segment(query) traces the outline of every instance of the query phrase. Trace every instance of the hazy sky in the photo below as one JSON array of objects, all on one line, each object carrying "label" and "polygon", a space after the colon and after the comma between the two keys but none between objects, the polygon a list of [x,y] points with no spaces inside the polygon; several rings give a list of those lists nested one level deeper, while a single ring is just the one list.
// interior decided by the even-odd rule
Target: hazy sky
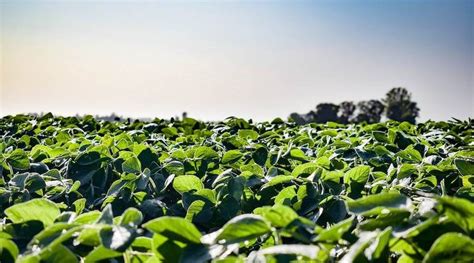
[{"label": "hazy sky", "polygon": [[51,112],[66,115],[81,113],[108,114],[112,112],[134,117],[172,117],[186,110],[190,116],[207,120],[217,120],[232,115],[261,120],[287,116],[292,112],[308,112],[318,103],[382,98],[391,87],[402,86],[409,88],[420,107],[422,120],[433,119],[465,118],[474,116],[474,1],[244,1],[159,1],[36,1],[2,0],[1,5],[1,80],[1,115],[28,112]]}]

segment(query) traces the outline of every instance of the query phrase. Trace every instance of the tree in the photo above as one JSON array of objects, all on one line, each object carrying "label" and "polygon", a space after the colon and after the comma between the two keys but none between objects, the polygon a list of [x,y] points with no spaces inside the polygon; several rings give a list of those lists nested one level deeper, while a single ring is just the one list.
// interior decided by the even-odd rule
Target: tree
[{"label": "tree", "polygon": [[340,123],[345,124],[349,123],[350,119],[351,120],[356,109],[356,108],[355,104],[351,101],[345,101],[339,104],[339,108],[338,119]]},{"label": "tree", "polygon": [[358,108],[358,113],[354,120],[354,121],[358,123],[362,122],[373,123],[379,122],[381,118],[381,116],[385,108],[383,103],[378,100],[370,100],[368,101],[363,101],[359,102],[357,106]]},{"label": "tree", "polygon": [[303,125],[307,123],[304,117],[304,116],[301,115],[297,113],[291,113],[290,116],[290,122],[291,120],[293,121],[297,124],[299,125]]},{"label": "tree", "polygon": [[411,95],[405,88],[401,87],[397,87],[391,89],[386,95],[385,99],[383,99],[386,109],[386,114],[387,118],[401,122],[406,121],[411,123],[415,123],[416,119],[419,115],[419,109],[416,102],[411,102]]},{"label": "tree", "polygon": [[321,103],[316,106],[315,119],[316,123],[325,123],[329,121],[336,122],[338,121],[338,114],[339,106],[332,103]]},{"label": "tree", "polygon": [[312,123],[316,122],[316,115],[315,111],[311,110],[312,111],[307,112],[309,113],[303,114],[303,116],[306,121],[306,123]]}]

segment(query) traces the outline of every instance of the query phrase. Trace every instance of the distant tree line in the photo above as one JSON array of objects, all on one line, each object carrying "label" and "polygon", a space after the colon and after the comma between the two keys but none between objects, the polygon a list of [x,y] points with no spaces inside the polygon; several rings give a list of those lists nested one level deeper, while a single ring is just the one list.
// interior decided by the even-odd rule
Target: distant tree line
[{"label": "distant tree line", "polygon": [[315,109],[305,114],[292,113],[289,118],[298,124],[335,122],[344,124],[365,122],[370,123],[380,122],[383,116],[389,119],[399,121],[406,121],[411,123],[415,123],[416,119],[419,115],[419,109],[416,102],[411,101],[411,95],[404,87],[397,87],[390,90],[386,95],[384,99],[379,100],[371,99],[373,100],[361,101],[356,103],[351,101],[345,101],[339,104],[327,103],[318,104]]}]

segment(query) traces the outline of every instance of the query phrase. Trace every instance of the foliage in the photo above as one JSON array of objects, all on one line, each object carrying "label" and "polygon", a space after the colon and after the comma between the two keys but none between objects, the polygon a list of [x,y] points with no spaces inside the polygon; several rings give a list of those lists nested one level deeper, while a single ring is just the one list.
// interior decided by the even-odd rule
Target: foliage
[{"label": "foliage", "polygon": [[329,121],[333,122],[338,121],[338,116],[339,106],[331,103],[321,103],[316,106],[315,118],[314,118],[316,122],[321,123],[325,123]]},{"label": "foliage", "polygon": [[221,122],[201,122],[194,119],[110,122],[93,118],[59,117],[48,114],[41,117],[22,115],[0,118],[0,262],[11,262],[290,262],[429,262],[450,261],[469,262],[473,261],[474,213],[474,150],[473,121],[429,122],[414,125],[407,122],[388,121],[384,123],[343,125],[334,123],[297,125],[276,119],[270,122],[253,123],[237,118],[229,118]]},{"label": "foliage", "polygon": [[386,115],[388,119],[399,121],[407,121],[411,123],[415,123],[415,121],[419,114],[419,109],[416,102],[411,102],[411,95],[405,88],[397,87],[390,90],[383,101],[386,106]]},{"label": "foliage", "polygon": [[353,102],[349,101],[345,101],[341,103],[340,102],[339,107],[338,122],[342,123],[343,124],[348,124],[353,119],[353,115],[356,109],[356,105]]},{"label": "foliage", "polygon": [[311,111],[306,114],[291,113],[289,119],[300,125],[311,123],[318,123],[335,122],[343,124],[354,123],[378,123],[384,115],[388,119],[401,122],[406,121],[414,124],[419,114],[419,109],[416,102],[411,101],[411,94],[404,88],[398,87],[392,89],[387,93],[385,98],[381,100],[375,100],[361,101],[356,104],[351,101],[344,101],[338,105],[331,103],[321,103],[316,106],[316,111]]},{"label": "foliage", "polygon": [[376,100],[371,100],[367,101],[362,101],[358,103],[358,113],[353,122],[360,123],[364,122],[369,123],[376,123],[380,121],[381,119],[382,114],[384,111],[385,106],[380,101]]}]

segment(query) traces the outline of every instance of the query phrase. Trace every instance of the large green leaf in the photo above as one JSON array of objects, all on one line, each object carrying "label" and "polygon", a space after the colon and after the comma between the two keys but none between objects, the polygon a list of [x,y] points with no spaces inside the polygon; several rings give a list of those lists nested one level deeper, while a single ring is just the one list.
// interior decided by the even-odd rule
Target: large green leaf
[{"label": "large green leaf", "polygon": [[211,148],[209,147],[203,146],[199,146],[194,149],[193,155],[192,157],[203,160],[208,161],[210,161],[219,158],[219,157],[218,153]]},{"label": "large green leaf", "polygon": [[324,230],[319,233],[315,240],[317,242],[331,242],[329,243],[337,242],[342,239],[342,236],[353,227],[354,223],[354,217],[351,217],[334,225],[329,228]]},{"label": "large green leaf", "polygon": [[59,246],[56,246],[51,250],[49,252],[42,256],[42,258],[44,262],[57,263],[70,262],[72,263],[79,262],[78,258],[71,250],[66,247],[62,245],[57,245]]},{"label": "large green leaf", "polygon": [[28,157],[28,155],[21,149],[15,149],[15,150],[11,152],[7,159],[8,162],[13,168],[21,170],[26,170],[29,168],[30,164]]},{"label": "large green leaf", "polygon": [[378,229],[382,229],[388,226],[396,225],[400,225],[410,216],[410,212],[405,209],[391,208],[385,208],[378,212],[374,212],[378,214],[373,218],[367,219],[359,224],[359,228],[366,231]]},{"label": "large green leaf", "polygon": [[236,162],[240,159],[242,158],[243,154],[238,150],[230,150],[225,153],[222,159],[222,164],[231,164]]},{"label": "large green leaf", "polygon": [[406,149],[403,150],[398,152],[396,155],[400,157],[406,161],[414,163],[419,163],[422,161],[422,157],[420,153],[415,149],[413,145],[409,145]]},{"label": "large green leaf", "polygon": [[438,199],[439,204],[442,206],[442,209],[451,220],[467,231],[474,231],[474,204],[467,200],[461,198],[457,198],[445,196]]},{"label": "large green leaf", "polygon": [[69,230],[74,228],[78,226],[75,224],[71,224],[62,222],[60,223],[56,223],[48,227],[33,237],[32,242],[31,240],[32,245],[33,243],[39,248],[43,248],[49,246],[52,242],[56,240]]},{"label": "large green leaf", "polygon": [[298,214],[291,208],[287,206],[283,205],[275,205],[272,207],[268,207],[268,206],[256,208],[253,212],[254,214],[259,215],[263,217],[270,222],[272,226],[281,227],[285,227],[298,217]]},{"label": "large green leaf", "polygon": [[86,152],[82,153],[76,157],[75,161],[79,164],[82,165],[90,165],[96,163],[100,161],[100,153],[95,151],[89,151],[91,152]]},{"label": "large green leaf", "polygon": [[282,176],[278,176],[271,178],[271,180],[263,185],[261,188],[263,189],[277,185],[291,182],[292,181],[295,179],[293,176],[286,176],[280,175]]},{"label": "large green leaf", "polygon": [[121,218],[119,224],[125,226],[134,227],[138,227],[141,223],[143,219],[143,215],[142,214],[138,209],[131,207],[124,211],[124,212],[121,216]]},{"label": "large green leaf", "polygon": [[446,233],[438,238],[433,244],[428,252],[425,256],[423,260],[424,263],[451,262],[471,262],[474,258],[474,241],[469,237],[459,233]]},{"label": "large green leaf", "polygon": [[240,215],[235,217],[225,224],[219,231],[214,240],[220,244],[228,244],[237,243],[252,239],[261,236],[270,232],[271,230],[270,225],[265,219],[260,216],[248,214]]},{"label": "large green leaf", "polygon": [[60,211],[56,204],[46,199],[34,199],[29,201],[22,203],[17,204],[6,209],[5,213],[10,220],[15,223],[20,223],[25,222],[31,220],[37,220],[42,222],[46,226],[53,224],[55,218],[59,216]]},{"label": "large green leaf", "polygon": [[364,184],[367,182],[371,169],[370,166],[365,165],[361,165],[353,168],[348,171],[344,174],[344,183],[348,184],[351,182],[355,182],[359,183]]},{"label": "large green leaf", "polygon": [[190,204],[187,210],[185,218],[190,221],[193,222],[201,223],[205,223],[211,220],[212,218],[213,212],[212,207],[208,204],[210,203],[200,200],[196,200]]},{"label": "large green leaf", "polygon": [[238,135],[243,138],[246,139],[256,140],[259,136],[259,135],[256,131],[245,129],[243,129],[238,131]]},{"label": "large green leaf", "polygon": [[137,157],[133,156],[128,158],[122,163],[122,170],[127,173],[140,173],[141,171],[141,165],[140,161]]},{"label": "large green leaf", "polygon": [[317,170],[319,166],[315,163],[306,163],[304,164],[303,164],[296,166],[291,175],[294,177],[307,177]]},{"label": "large green leaf", "polygon": [[373,261],[389,261],[389,243],[392,236],[392,230],[389,226],[388,228],[381,232],[364,252],[364,253],[368,260]]},{"label": "large green leaf", "polygon": [[192,175],[181,175],[183,176],[178,176],[174,178],[173,183],[173,187],[178,193],[182,194],[186,192],[195,191],[199,190],[204,188],[203,184],[200,179],[196,176]]},{"label": "large green leaf", "polygon": [[104,260],[122,256],[122,253],[109,249],[106,248],[102,246],[99,246],[89,253],[85,258],[85,262],[87,263],[98,262],[102,260]]},{"label": "large green leaf", "polygon": [[186,243],[194,243],[199,244],[200,242],[201,234],[197,228],[191,223],[187,220],[179,217],[164,216],[147,222],[143,226],[150,231],[159,234],[168,238],[172,240],[175,240]]},{"label": "large green leaf", "polygon": [[461,159],[459,158],[454,161],[456,167],[462,175],[474,175],[474,159],[467,159],[469,158]]},{"label": "large green leaf", "polygon": [[346,205],[349,212],[354,214],[358,214],[377,213],[386,208],[406,208],[410,205],[410,201],[407,197],[396,192],[392,192],[390,193],[384,193],[363,197],[356,200],[350,201],[346,201]]},{"label": "large green leaf", "polygon": [[16,244],[11,240],[3,238],[0,238],[0,261],[3,262],[15,262],[16,259],[19,253],[19,250]]}]

